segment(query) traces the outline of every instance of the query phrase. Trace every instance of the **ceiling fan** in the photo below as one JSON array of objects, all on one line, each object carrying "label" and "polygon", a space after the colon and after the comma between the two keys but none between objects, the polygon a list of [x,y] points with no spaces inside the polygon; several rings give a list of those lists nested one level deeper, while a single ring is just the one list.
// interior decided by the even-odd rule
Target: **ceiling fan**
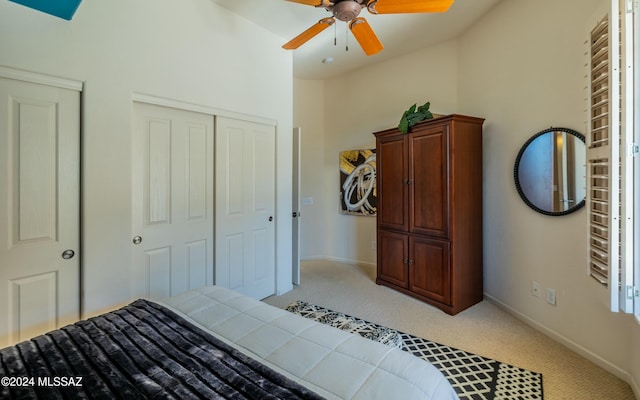
[{"label": "ceiling fan", "polygon": [[367,56],[375,54],[382,50],[383,46],[364,17],[358,17],[364,7],[372,14],[428,13],[447,11],[455,0],[286,0],[296,3],[317,7],[321,7],[332,13],[333,17],[324,18],[281,47],[288,50],[296,49],[327,28],[335,23],[335,19],[347,22],[349,28]]}]

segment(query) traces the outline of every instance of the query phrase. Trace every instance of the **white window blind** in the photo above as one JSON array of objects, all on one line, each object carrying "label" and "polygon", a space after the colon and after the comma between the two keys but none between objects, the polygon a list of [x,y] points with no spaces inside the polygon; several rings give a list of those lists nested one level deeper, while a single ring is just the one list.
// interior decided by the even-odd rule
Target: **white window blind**
[{"label": "white window blind", "polygon": [[589,193],[589,231],[590,235],[589,246],[589,255],[590,253],[589,267],[591,276],[603,285],[607,286],[609,281],[609,188],[609,163],[607,159],[591,159],[589,163],[588,173],[590,178]]},{"label": "white window blind", "polygon": [[632,0],[612,0],[609,12],[591,30],[587,48],[588,68],[587,181],[587,206],[589,217],[589,273],[597,282],[609,288],[611,311],[633,312],[637,296],[637,262],[634,266],[634,222],[634,167],[635,148],[634,137],[638,115],[634,107],[635,76],[634,59],[638,57],[634,42],[634,13]]}]

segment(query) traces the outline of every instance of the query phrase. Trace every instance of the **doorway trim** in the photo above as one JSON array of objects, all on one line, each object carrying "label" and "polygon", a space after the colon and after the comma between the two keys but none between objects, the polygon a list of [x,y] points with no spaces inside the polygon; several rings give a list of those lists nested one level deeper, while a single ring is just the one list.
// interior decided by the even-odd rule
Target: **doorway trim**
[{"label": "doorway trim", "polygon": [[16,80],[66,89],[74,90],[79,92],[83,91],[84,82],[69,79],[27,71],[4,66],[0,65],[0,77]]}]

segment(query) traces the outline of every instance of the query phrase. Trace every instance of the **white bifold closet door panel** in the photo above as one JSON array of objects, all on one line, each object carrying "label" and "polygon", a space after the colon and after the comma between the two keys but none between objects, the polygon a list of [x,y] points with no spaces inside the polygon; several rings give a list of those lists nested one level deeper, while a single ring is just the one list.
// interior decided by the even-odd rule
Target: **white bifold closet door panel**
[{"label": "white bifold closet door panel", "polygon": [[213,169],[214,147],[213,116],[185,110],[134,102],[134,117],[132,181],[133,185],[133,290],[134,296],[157,299],[213,283],[213,229],[214,223],[213,192],[214,180]]},{"label": "white bifold closet door panel", "polygon": [[229,288],[258,299],[275,294],[275,127],[258,123],[223,117],[216,117],[216,249],[215,284]]},{"label": "white bifold closet door panel", "polygon": [[77,89],[61,88],[0,77],[0,322],[0,349],[78,320],[80,303],[79,260],[79,236],[80,84]]}]

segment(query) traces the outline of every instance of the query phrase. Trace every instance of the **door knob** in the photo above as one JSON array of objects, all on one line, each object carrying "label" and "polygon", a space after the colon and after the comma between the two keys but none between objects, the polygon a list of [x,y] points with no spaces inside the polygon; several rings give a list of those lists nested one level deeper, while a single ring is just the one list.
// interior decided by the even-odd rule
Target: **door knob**
[{"label": "door knob", "polygon": [[64,251],[63,251],[62,255],[61,255],[63,259],[67,260],[73,258],[75,254],[74,250],[68,249]]},{"label": "door knob", "polygon": [[268,221],[273,221],[273,216],[269,216]]},{"label": "door knob", "polygon": [[136,245],[140,244],[142,241],[142,237],[140,236],[135,236],[132,240],[132,242]]}]

